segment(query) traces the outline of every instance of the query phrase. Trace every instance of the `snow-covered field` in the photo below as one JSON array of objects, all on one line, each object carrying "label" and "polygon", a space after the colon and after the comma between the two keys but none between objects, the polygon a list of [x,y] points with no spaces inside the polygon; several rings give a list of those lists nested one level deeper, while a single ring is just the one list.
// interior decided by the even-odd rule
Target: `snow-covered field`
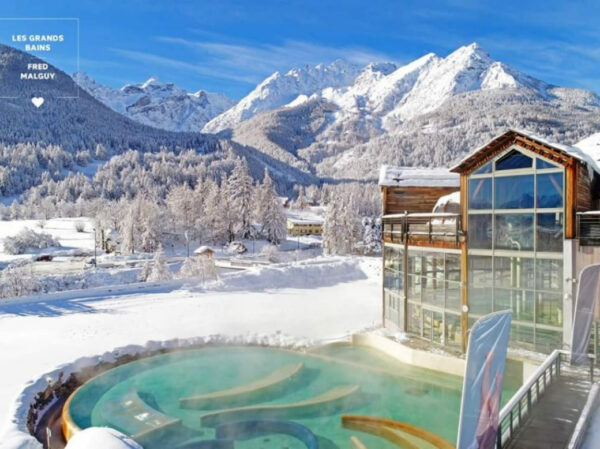
[{"label": "snow-covered field", "polygon": [[[0,434],[0,448],[40,447],[26,445],[26,435],[20,432],[32,393],[45,382],[46,375],[56,379],[60,368],[69,369],[68,364],[80,358],[104,354],[116,348],[178,338],[185,339],[219,334],[224,339],[242,336],[243,340],[276,344],[304,344],[341,338],[353,332],[378,325],[381,317],[380,282],[380,258],[320,258],[308,261],[257,268],[225,275],[218,284],[203,287],[189,281],[174,281],[149,286],[147,291],[128,288],[89,292],[80,296],[69,293],[42,296],[25,301],[16,299],[0,302],[0,365],[2,369],[2,381],[0,385],[0,422],[4,425]],[[85,358],[79,363],[92,363],[93,358]]]},{"label": "snow-covered field", "polygon": [[[4,239],[10,236],[14,236],[19,233],[22,229],[27,228],[31,229],[37,232],[42,232],[47,233],[58,240],[63,248],[54,248],[46,250],[40,250],[36,253],[64,253],[68,250],[78,249],[88,251],[93,251],[94,247],[94,239],[93,224],[91,220],[87,218],[56,218],[45,221],[35,220],[18,220],[4,221],[0,220],[0,239],[1,247],[3,248]],[[30,258],[32,254],[16,255],[10,255],[0,250],[0,261],[10,261],[21,258]],[[84,223],[85,227],[83,232],[77,232],[75,227],[78,222]],[[39,227],[42,222],[44,227]]]}]

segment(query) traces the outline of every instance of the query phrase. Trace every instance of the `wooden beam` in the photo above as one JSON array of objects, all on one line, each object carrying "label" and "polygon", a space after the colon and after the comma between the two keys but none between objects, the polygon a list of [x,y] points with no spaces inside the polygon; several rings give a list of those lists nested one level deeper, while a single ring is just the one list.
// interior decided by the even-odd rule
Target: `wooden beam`
[{"label": "wooden beam", "polygon": [[565,234],[564,239],[571,239],[575,237],[576,232],[575,228],[576,210],[576,197],[577,199],[576,186],[577,180],[576,173],[577,171],[575,166],[568,166],[565,171]]}]

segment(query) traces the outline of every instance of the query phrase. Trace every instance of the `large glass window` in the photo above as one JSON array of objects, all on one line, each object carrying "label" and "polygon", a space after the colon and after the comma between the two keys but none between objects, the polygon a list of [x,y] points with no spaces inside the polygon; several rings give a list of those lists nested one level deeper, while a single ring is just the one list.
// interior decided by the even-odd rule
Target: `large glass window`
[{"label": "large glass window", "polygon": [[492,214],[471,214],[468,218],[468,224],[469,246],[470,248],[485,249],[492,249]]},{"label": "large glass window", "polygon": [[562,260],[542,259],[536,259],[536,290],[543,290],[551,292],[562,291],[563,287],[563,267]]},{"label": "large glass window", "polygon": [[553,169],[560,168],[560,166],[554,164],[544,159],[538,157],[537,159],[536,166],[537,169]]},{"label": "large glass window", "polygon": [[481,179],[473,179],[469,180],[469,209],[492,209],[492,182],[491,178],[483,178]]},{"label": "large glass window", "polygon": [[534,274],[534,259],[522,257],[494,257],[494,268],[495,286],[502,288],[520,288],[533,290],[535,285]]},{"label": "large glass window", "polygon": [[563,252],[563,231],[564,227],[563,222],[563,213],[541,213],[537,215],[537,223],[536,227],[537,237],[537,251],[546,252]]},{"label": "large glass window", "polygon": [[523,251],[529,251],[533,250],[534,242],[534,235],[533,214],[497,214],[495,217],[495,249],[501,249]]},{"label": "large glass window", "polygon": [[470,312],[476,315],[482,315],[493,311],[493,274],[492,257],[486,256],[469,256],[469,271],[468,275],[469,281],[469,302]]},{"label": "large glass window", "polygon": [[446,344],[453,346],[460,346],[462,341],[461,322],[460,315],[447,313],[445,315],[445,322]]},{"label": "large glass window", "polygon": [[515,150],[511,150],[511,151],[496,161],[496,170],[508,170],[528,168],[532,168],[532,158],[520,152]]},{"label": "large glass window", "polygon": [[409,332],[417,335],[421,335],[421,326],[422,322],[421,315],[421,308],[420,306],[408,303],[407,309],[408,313],[407,322]]},{"label": "large glass window", "polygon": [[402,272],[403,252],[401,248],[385,245],[384,250],[384,288],[396,291],[403,291],[403,276]]},{"label": "large glass window", "polygon": [[563,206],[563,175],[561,171],[560,173],[553,173],[537,174],[537,208],[558,208]]},{"label": "large glass window", "polygon": [[513,313],[513,320],[520,321],[534,322],[534,309],[533,292],[529,291],[509,289],[504,289],[498,288],[494,292],[495,311],[506,310],[511,310]]},{"label": "large glass window", "polygon": [[384,251],[385,251],[384,257],[385,263],[385,269],[388,270],[398,272],[402,271],[403,254],[403,250],[401,248],[388,245],[385,245]]},{"label": "large glass window", "polygon": [[509,176],[495,177],[495,209],[528,209],[534,207],[534,175],[522,175],[520,176]]},{"label": "large glass window", "polygon": [[486,163],[473,172],[473,174],[484,174],[491,173],[492,171],[492,161],[490,161]]},{"label": "large glass window", "polygon": [[558,326],[562,326],[563,321],[562,312],[562,295],[560,294],[544,292],[536,292],[537,304],[536,310],[537,314],[536,323]]},{"label": "large glass window", "polygon": [[511,327],[510,337],[511,341],[521,344],[524,344],[530,347],[534,344],[534,325],[515,323]]},{"label": "large glass window", "polygon": [[[481,166],[468,181],[469,194],[468,235],[469,259],[468,265],[469,323],[485,313],[507,309],[513,312],[511,339],[532,349],[549,350],[560,347],[562,339],[563,266],[562,259],[551,259],[551,253],[563,253],[564,231],[564,172],[560,165],[524,151],[511,150],[504,155]],[[447,286],[446,303],[448,308],[450,294]]]},{"label": "large glass window", "polygon": [[418,275],[408,274],[407,279],[407,299],[411,301],[420,302],[421,300],[421,282],[422,278]]}]

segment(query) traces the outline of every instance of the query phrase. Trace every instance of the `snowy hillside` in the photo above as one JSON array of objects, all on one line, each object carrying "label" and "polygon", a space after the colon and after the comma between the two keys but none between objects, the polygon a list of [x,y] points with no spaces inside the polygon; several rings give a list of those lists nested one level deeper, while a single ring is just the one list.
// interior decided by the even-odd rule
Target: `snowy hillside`
[{"label": "snowy hillside", "polygon": [[199,132],[208,121],[233,106],[234,102],[223,94],[211,93],[200,90],[194,93],[190,93],[176,86],[172,83],[164,83],[155,78],[150,78],[143,83],[126,85],[117,90],[101,85],[84,72],[78,72],[73,75],[73,79],[85,90],[98,100],[110,108],[140,123],[158,128],[172,131]]},{"label": "snowy hillside", "polygon": [[435,166],[448,165],[509,127],[524,129],[563,143],[572,143],[600,130],[600,99],[592,92],[579,89],[552,86],[493,59],[477,43],[461,47],[444,58],[431,53],[401,67],[389,63],[368,65],[362,70],[346,70],[343,76],[334,77],[338,85],[309,82],[308,70],[292,70],[282,78],[278,73],[266,80],[233,108],[209,122],[204,130],[212,132],[228,129],[233,140],[300,168],[308,166],[320,177],[347,178],[374,178],[380,164]]}]

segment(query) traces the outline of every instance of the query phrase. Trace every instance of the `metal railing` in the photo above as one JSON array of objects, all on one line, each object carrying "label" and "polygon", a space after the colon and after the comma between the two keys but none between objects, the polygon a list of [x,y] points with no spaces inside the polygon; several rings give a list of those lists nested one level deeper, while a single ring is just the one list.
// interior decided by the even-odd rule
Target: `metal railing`
[{"label": "metal railing", "polygon": [[460,214],[444,213],[406,213],[402,214],[383,215],[383,241],[390,243],[403,243],[406,237],[410,240],[419,240],[431,242],[437,240],[454,241],[458,244],[461,231],[461,219]]},{"label": "metal railing", "polygon": [[600,211],[592,211],[588,212],[583,212],[577,213],[577,237],[581,245],[586,246],[600,246]]},{"label": "metal railing", "polygon": [[[514,437],[516,432],[522,425],[529,416],[533,408],[550,385],[554,381],[561,375],[561,367],[563,359],[568,360],[570,357],[570,352],[562,350],[554,350],[548,357],[519,389],[502,409],[499,415],[499,427],[497,431],[497,439],[496,448],[501,449],[507,447]],[[594,376],[594,356],[588,355],[590,362],[590,378],[593,383]]]}]

